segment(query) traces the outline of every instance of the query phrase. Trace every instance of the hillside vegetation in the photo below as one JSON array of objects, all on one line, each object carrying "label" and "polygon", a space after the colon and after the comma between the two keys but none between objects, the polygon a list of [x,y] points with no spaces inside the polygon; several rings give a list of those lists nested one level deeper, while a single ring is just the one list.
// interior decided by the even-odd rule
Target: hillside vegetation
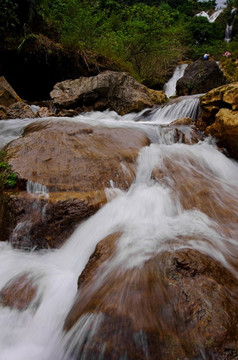
[{"label": "hillside vegetation", "polygon": [[[140,1],[132,0],[93,0],[89,1],[81,0],[0,0],[1,11],[0,28],[1,43],[6,47],[16,46],[19,50],[27,38],[41,34],[66,47],[84,51],[90,51],[104,56],[118,63],[122,69],[126,69],[140,81],[151,87],[160,88],[171,74],[176,64],[182,61],[191,61],[201,58],[205,51],[209,52],[214,59],[220,60],[224,51],[228,49],[232,54],[233,64],[238,56],[238,32],[235,27],[232,40],[228,45],[224,40],[225,28],[231,12],[232,7],[238,7],[238,0],[228,0],[227,7],[220,16],[221,20],[211,23],[204,17],[195,16],[199,11],[206,10],[210,14],[214,11],[216,4],[215,0],[200,2],[196,0],[163,0]],[[230,60],[227,68],[232,67]]]}]

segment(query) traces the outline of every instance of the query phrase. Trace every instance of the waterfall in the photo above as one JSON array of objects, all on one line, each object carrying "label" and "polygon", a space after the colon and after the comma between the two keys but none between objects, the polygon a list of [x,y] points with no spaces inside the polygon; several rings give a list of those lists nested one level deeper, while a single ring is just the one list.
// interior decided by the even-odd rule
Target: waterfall
[{"label": "waterfall", "polygon": [[226,25],[225,34],[225,40],[226,42],[230,42],[231,41],[232,29],[233,26],[228,24]]},{"label": "waterfall", "polygon": [[26,189],[28,193],[33,194],[38,194],[47,195],[47,194],[49,191],[46,186],[36,182],[36,183],[32,181],[27,181],[27,184]]},{"label": "waterfall", "polygon": [[183,77],[185,70],[188,65],[189,64],[182,64],[177,66],[173,74],[173,75],[166,84],[165,84],[163,89],[165,93],[168,98],[172,96],[176,95],[176,84],[178,80],[182,77]]},{"label": "waterfall", "polygon": [[215,22],[218,17],[224,10],[225,9],[220,9],[216,10],[210,17],[207,12],[203,11],[202,11],[199,13],[195,15],[198,16],[206,17],[208,21],[212,23]]},{"label": "waterfall", "polygon": [[[13,283],[19,276],[29,278],[36,290],[35,300],[23,311],[0,305],[0,360],[69,360],[104,359],[104,352],[107,345],[107,335],[102,325],[105,318],[103,311],[85,312],[79,319],[76,325],[68,332],[63,331],[64,322],[77,296],[77,280],[99,241],[112,233],[120,231],[124,234],[119,238],[114,258],[108,260],[93,285],[91,296],[97,301],[97,292],[105,286],[110,288],[112,276],[122,276],[127,271],[132,277],[128,283],[134,284],[133,276],[143,271],[143,266],[146,262],[164,251],[170,252],[181,249],[193,249],[210,256],[232,272],[237,277],[237,271],[233,266],[234,260],[238,255],[237,237],[238,193],[238,165],[220,152],[210,138],[193,145],[176,143],[170,139],[162,138],[162,127],[176,119],[186,116],[196,119],[199,112],[199,95],[179,98],[157,108],[144,110],[139,114],[130,114],[122,117],[112,111],[83,113],[74,118],[59,118],[46,121],[59,121],[63,120],[110,127],[139,128],[151,135],[152,143],[142,149],[138,156],[135,180],[128,191],[118,191],[117,197],[110,201],[86,221],[80,224],[61,249],[25,252],[14,249],[9,242],[0,242],[0,291],[8,284]],[[22,120],[0,121],[0,146],[21,135],[26,123]],[[138,353],[144,359],[151,359],[146,336],[138,330],[132,335],[138,347]],[[144,309],[138,308],[136,293],[128,311],[135,317],[141,315],[145,321],[150,311],[149,305],[144,304]],[[29,193],[46,194],[48,190],[41,184],[29,182],[27,188]],[[131,289],[125,287],[120,297],[111,299],[112,303],[126,305]],[[123,348],[121,359],[127,359],[127,347],[130,341],[125,339],[125,344],[118,342],[118,348]],[[117,331],[124,332],[117,328],[117,322],[111,322],[110,333],[117,337]],[[95,342],[95,336],[100,333],[106,337],[101,344]],[[100,351],[100,356],[95,356],[89,351],[95,345]],[[210,358],[201,347],[201,359]],[[171,313],[169,318],[173,324],[175,313]],[[84,307],[89,300],[86,295]],[[37,118],[30,121],[37,122]]]},{"label": "waterfall", "polygon": [[177,119],[184,117],[189,117],[193,119],[193,120],[197,120],[200,115],[201,110],[200,109],[200,99],[201,95],[182,96],[172,100],[166,104],[161,106],[157,109],[155,109],[148,113],[147,111],[142,112],[140,116],[142,121],[144,116],[144,120],[148,119],[149,123],[160,124],[168,124]]},{"label": "waterfall", "polygon": [[233,23],[234,19],[237,9],[235,8],[234,7],[231,11],[231,17],[232,19],[230,24],[228,23],[227,23],[225,31],[225,39],[224,39],[227,43],[231,41],[232,35]]}]

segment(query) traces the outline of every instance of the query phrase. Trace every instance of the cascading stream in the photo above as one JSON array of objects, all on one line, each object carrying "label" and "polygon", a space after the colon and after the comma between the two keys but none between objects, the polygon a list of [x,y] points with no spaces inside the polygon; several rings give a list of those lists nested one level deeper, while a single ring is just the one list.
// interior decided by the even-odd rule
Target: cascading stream
[{"label": "cascading stream", "polygon": [[[197,117],[199,97],[188,97],[163,107],[121,117],[112,112],[93,112],[67,120],[112,127],[133,127],[145,129],[155,141],[149,146],[142,149],[138,157],[136,177],[128,192],[118,191],[117,197],[109,202],[93,216],[79,226],[61,249],[27,253],[13,248],[9,243],[0,243],[0,290],[9,282],[21,275],[27,274],[31,279],[36,289],[36,295],[33,302],[23,311],[0,306],[0,360],[55,360],[104,359],[106,341],[97,346],[101,355],[95,358],[84,349],[95,346],[95,336],[104,331],[101,327],[105,318],[103,311],[90,311],[92,299],[100,299],[102,289],[109,289],[126,276],[126,284],[122,283],[121,297],[114,299],[115,305],[134,316],[138,324],[146,324],[149,311],[148,304],[144,304],[144,315],[142,309],[137,307],[136,296],[131,298],[128,285],[136,279],[143,277],[143,268],[144,264],[163,252],[188,248],[196,250],[215,259],[237,277],[237,271],[233,260],[238,257],[237,236],[238,225],[236,221],[238,213],[238,165],[218,151],[214,143],[208,139],[193,146],[174,142],[173,137],[164,135],[165,128],[159,126],[185,116]],[[83,297],[83,310],[76,325],[66,334],[63,330],[64,323],[77,295],[77,283],[78,277],[85,267],[98,242],[113,232],[123,233],[117,243],[114,256],[106,262],[99,274]],[[146,338],[143,332],[138,331],[134,337],[144,359],[150,359],[151,355]],[[8,120],[8,124],[3,123],[5,137],[9,134],[9,140],[21,134],[19,121]],[[29,184],[29,191],[42,193],[46,190],[38,184]],[[116,323],[111,323],[111,332],[117,334]],[[171,325],[175,323],[172,311],[170,315]],[[201,348],[201,360],[206,358]],[[127,359],[129,355],[124,352],[123,359]],[[0,142],[5,140],[0,135]],[[164,324],[158,324],[163,329]]]},{"label": "cascading stream", "polygon": [[183,77],[185,71],[188,65],[189,64],[182,64],[177,66],[173,74],[173,75],[166,84],[165,84],[163,89],[165,93],[168,98],[172,96],[176,95],[176,84],[178,80],[182,77]]}]

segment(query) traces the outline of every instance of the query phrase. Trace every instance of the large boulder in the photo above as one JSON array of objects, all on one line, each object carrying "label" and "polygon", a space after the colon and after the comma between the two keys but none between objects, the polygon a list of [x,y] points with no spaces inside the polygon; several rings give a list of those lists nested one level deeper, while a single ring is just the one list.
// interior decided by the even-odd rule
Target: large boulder
[{"label": "large boulder", "polygon": [[[200,358],[202,352],[205,359],[233,359],[236,353],[236,339],[238,334],[236,325],[238,318],[237,289],[238,283],[236,277],[215,260],[193,249],[163,252],[153,257],[138,268],[123,270],[114,266],[110,267],[110,263],[115,255],[113,248],[115,237],[110,236],[103,241],[103,245],[97,247],[89,262],[87,273],[82,274],[83,278],[79,280],[79,294],[65,321],[64,329],[69,332],[67,344],[69,346],[68,355],[75,359],[81,359],[82,353],[85,359],[99,358],[103,351],[102,359],[121,359],[126,353],[126,358],[130,360],[135,359],[194,359]],[[78,342],[78,334],[82,329],[84,325],[84,341]],[[103,255],[108,262],[98,267],[97,263]],[[108,248],[106,245],[105,240],[108,241]]]},{"label": "large boulder", "polygon": [[110,109],[115,111],[119,114],[123,115],[134,111],[137,112],[147,107],[151,107],[156,104],[161,104],[167,99],[163,91],[158,91],[149,89],[135,80],[134,78],[123,72],[106,71],[96,76],[88,77],[83,77],[73,80],[67,80],[56,84],[50,94],[57,109],[68,108],[77,108],[85,110],[103,110]]},{"label": "large boulder", "polygon": [[205,61],[197,60],[188,66],[185,71],[184,76],[177,81],[176,88],[176,94],[179,96],[185,95],[200,94],[205,93],[214,88],[222,85],[226,83],[226,79],[218,64],[214,61]]},{"label": "large boulder", "polygon": [[201,117],[200,126],[205,129],[205,134],[214,136],[217,140],[220,147],[225,148],[230,156],[238,160],[238,82],[222,86],[212,90],[202,97],[201,100],[202,115]]},{"label": "large boulder", "polygon": [[[28,184],[28,195],[26,192],[14,193],[0,204],[3,210],[0,222],[0,240],[10,239],[14,246],[28,248],[38,248],[59,247],[72,233],[78,224],[93,214],[108,201],[108,191],[117,191],[112,188],[128,189],[134,178],[137,157],[140,149],[150,143],[146,135],[138,130],[120,128],[116,129],[98,127],[54,119],[55,120],[36,122],[26,127],[23,136],[11,142],[6,148],[6,157],[12,171],[18,174],[18,180],[22,184]],[[41,193],[36,189],[44,189]],[[16,224],[25,224],[22,227]],[[27,189],[25,185],[22,190]]]},{"label": "large boulder", "polygon": [[20,179],[24,179],[47,186],[50,190],[59,191],[65,190],[70,191],[86,191],[103,190],[104,188],[114,186],[123,189],[127,189],[130,185],[134,177],[135,169],[135,163],[139,150],[144,146],[148,145],[149,141],[143,132],[138,130],[118,128],[117,129],[98,127],[62,120],[36,122],[26,127],[23,136],[11,142],[6,148],[6,154],[8,162],[14,172],[18,174]]}]

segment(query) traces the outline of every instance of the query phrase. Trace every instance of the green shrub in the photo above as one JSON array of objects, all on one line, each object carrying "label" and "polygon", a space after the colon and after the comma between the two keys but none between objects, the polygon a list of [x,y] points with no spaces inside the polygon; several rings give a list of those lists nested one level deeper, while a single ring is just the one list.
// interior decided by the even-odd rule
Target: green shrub
[{"label": "green shrub", "polygon": [[0,154],[0,191],[2,191],[6,188],[12,188],[16,186],[18,177],[16,173],[12,172],[10,167],[5,158],[6,156],[6,155],[5,151],[1,151]]}]

